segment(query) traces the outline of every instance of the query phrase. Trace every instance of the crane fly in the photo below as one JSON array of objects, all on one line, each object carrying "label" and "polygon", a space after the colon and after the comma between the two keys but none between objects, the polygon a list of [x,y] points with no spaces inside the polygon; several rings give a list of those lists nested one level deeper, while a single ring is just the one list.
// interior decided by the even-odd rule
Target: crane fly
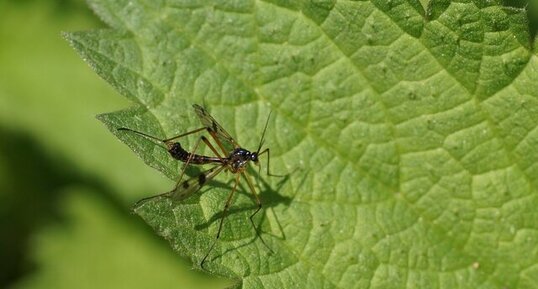
[{"label": "crane fly", "polygon": [[[270,153],[269,148],[262,150],[270,115],[267,118],[257,150],[252,152],[241,147],[219,123],[201,106],[194,104],[193,106],[196,114],[201,122],[203,127],[166,139],[160,139],[145,133],[126,128],[117,128],[119,130],[132,132],[161,143],[165,145],[168,152],[172,157],[184,163],[175,187],[172,191],[142,199],[135,204],[137,208],[147,201],[156,198],[166,197],[174,200],[181,201],[191,196],[221,172],[228,171],[234,174],[234,183],[225,203],[216,236],[214,241],[200,263],[201,268],[220,237],[223,225],[233,198],[242,177],[246,182],[249,189],[254,197],[257,207],[254,212],[250,215],[249,220],[255,231],[257,236],[268,250],[272,252],[259,233],[252,218],[262,209],[262,203],[255,189],[250,176],[246,170],[250,162],[260,167],[259,158],[262,154],[267,154],[267,176],[280,176],[269,173]],[[177,140],[188,135],[205,131],[210,135],[221,152],[203,135],[197,141],[191,153],[183,148]],[[182,181],[186,168],[190,165],[205,165],[214,163],[214,166],[189,179]],[[213,152],[214,156],[195,154],[202,142]]]}]

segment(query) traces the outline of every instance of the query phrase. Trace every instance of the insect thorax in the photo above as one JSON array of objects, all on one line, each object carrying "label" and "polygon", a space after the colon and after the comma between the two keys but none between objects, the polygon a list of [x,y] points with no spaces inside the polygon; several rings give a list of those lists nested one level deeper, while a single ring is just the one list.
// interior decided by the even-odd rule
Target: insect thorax
[{"label": "insect thorax", "polygon": [[243,171],[246,167],[248,163],[248,162],[252,160],[253,153],[245,149],[241,148],[236,148],[228,155],[229,164],[231,171],[235,173],[236,172]]}]

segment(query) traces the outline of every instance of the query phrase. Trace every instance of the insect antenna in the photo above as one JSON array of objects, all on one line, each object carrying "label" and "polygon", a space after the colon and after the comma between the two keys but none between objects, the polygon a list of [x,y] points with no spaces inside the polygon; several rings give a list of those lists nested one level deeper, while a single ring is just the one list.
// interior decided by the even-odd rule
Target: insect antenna
[{"label": "insect antenna", "polygon": [[258,148],[256,152],[256,154],[259,154],[264,142],[265,138],[266,130],[268,126],[268,124],[272,111],[271,111],[268,116],[265,124],[264,129],[262,133],[262,138],[261,136],[260,142]]}]

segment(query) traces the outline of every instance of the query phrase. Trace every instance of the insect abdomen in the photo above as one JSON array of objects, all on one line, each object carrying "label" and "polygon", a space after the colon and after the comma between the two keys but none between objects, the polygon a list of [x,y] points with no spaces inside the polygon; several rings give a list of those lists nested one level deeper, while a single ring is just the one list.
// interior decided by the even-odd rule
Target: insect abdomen
[{"label": "insect abdomen", "polygon": [[186,162],[189,157],[190,153],[183,149],[179,142],[175,142],[170,146],[168,150],[171,156],[175,159]]},{"label": "insect abdomen", "polygon": [[194,164],[205,164],[209,162],[211,162],[210,158],[200,155],[190,153],[184,149],[182,147],[179,142],[176,142],[171,145],[168,150],[169,152],[172,157],[183,162],[187,162],[190,159],[189,163]]}]

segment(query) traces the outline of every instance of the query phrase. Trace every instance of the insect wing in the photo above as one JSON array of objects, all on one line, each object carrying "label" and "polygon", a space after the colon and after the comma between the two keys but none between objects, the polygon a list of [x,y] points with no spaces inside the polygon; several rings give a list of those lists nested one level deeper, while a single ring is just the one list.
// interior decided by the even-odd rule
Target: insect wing
[{"label": "insect wing", "polygon": [[194,103],[193,107],[201,122],[208,130],[214,137],[218,138],[218,140],[224,147],[228,151],[224,152],[227,154],[236,148],[240,147],[238,144],[220,124],[202,107]]},{"label": "insect wing", "polygon": [[222,171],[226,167],[223,165],[219,165],[211,168],[199,174],[199,175],[184,181],[180,183],[172,193],[171,195],[172,199],[176,200],[181,201],[189,197],[200,189],[204,185],[207,183]]}]

